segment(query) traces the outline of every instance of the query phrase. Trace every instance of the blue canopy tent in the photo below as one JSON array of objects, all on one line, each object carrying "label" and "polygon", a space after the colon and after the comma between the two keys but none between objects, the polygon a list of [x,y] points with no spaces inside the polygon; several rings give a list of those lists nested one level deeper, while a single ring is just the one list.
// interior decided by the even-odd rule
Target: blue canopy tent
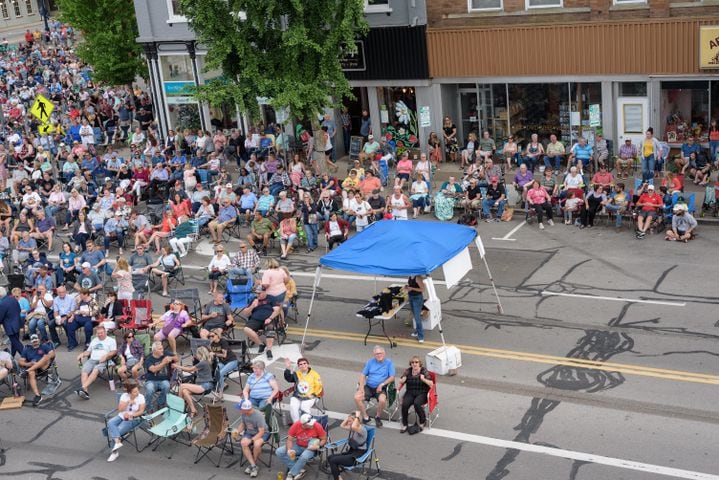
[{"label": "blue canopy tent", "polygon": [[[404,277],[412,275],[423,275],[428,276],[439,267],[450,265],[449,270],[445,266],[445,277],[450,273],[454,280],[447,279],[448,289],[458,282],[472,267],[467,247],[474,240],[479,250],[480,256],[484,260],[484,248],[479,236],[474,228],[456,224],[425,221],[384,221],[376,222],[322,257],[316,270],[315,279],[302,341],[302,345],[307,331],[317,288],[320,284],[322,267],[367,274]],[[436,316],[443,342],[440,305],[430,277],[428,281],[428,304],[434,304],[436,308],[429,307],[432,314]],[[501,304],[497,307],[501,311]]]}]

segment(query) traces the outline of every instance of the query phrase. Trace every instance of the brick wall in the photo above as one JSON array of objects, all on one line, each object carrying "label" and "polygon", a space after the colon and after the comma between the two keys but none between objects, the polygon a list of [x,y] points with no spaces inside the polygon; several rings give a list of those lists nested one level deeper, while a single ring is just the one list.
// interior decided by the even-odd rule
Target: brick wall
[{"label": "brick wall", "polygon": [[631,4],[620,6],[613,5],[613,0],[564,0],[564,8],[529,10],[525,9],[525,0],[503,0],[503,11],[467,12],[467,0],[427,0],[428,28],[453,28],[495,26],[515,26],[537,24],[562,24],[583,23],[594,21],[634,20],[644,18],[689,17],[714,16],[719,15],[719,5],[699,5],[695,7],[670,8],[672,4],[680,3],[685,4],[692,0],[649,0],[647,4]]}]

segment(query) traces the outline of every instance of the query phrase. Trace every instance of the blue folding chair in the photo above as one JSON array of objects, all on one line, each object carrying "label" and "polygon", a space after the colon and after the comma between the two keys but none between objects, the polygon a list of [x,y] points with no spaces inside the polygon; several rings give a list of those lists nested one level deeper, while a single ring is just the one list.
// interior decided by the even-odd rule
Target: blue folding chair
[{"label": "blue folding chair", "polygon": [[[367,432],[367,438],[366,443],[367,449],[363,455],[355,459],[355,463],[350,466],[341,467],[347,471],[357,471],[358,475],[368,480],[379,476],[381,472],[378,457],[376,456],[374,443],[376,430],[375,427],[366,426]],[[337,442],[325,444],[325,449],[328,454],[328,458],[334,453],[341,453],[345,448],[349,439],[344,439]]]}]

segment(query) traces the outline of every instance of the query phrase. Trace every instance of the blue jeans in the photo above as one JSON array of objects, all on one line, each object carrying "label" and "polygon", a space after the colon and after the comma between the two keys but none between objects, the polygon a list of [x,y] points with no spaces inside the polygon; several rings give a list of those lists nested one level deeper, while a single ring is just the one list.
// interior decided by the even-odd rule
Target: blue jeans
[{"label": "blue jeans", "polygon": [[615,214],[615,226],[617,227],[621,227],[622,225],[622,217],[620,211],[624,209],[624,207],[619,205],[609,204],[608,204],[604,206],[606,210]]},{"label": "blue jeans", "polygon": [[[42,342],[46,342],[48,339],[48,334],[46,329],[47,321],[46,317],[33,317],[28,324],[28,330],[30,335],[38,333]],[[39,328],[39,332],[37,331]]]},{"label": "blue jeans", "polygon": [[[490,218],[491,214],[491,209],[493,205],[494,207],[495,200],[486,198],[482,202],[482,213],[485,218]],[[498,202],[496,218],[501,218],[506,202],[507,201],[503,200]]]},{"label": "blue jeans", "polygon": [[654,174],[655,164],[655,159],[654,155],[650,155],[647,157],[642,156],[641,162],[642,172],[642,177],[643,181],[648,181],[652,179]]},{"label": "blue jeans", "polygon": [[143,422],[140,418],[136,418],[129,420],[123,420],[118,414],[108,422],[108,437],[112,439],[120,439],[122,436],[138,427]]},{"label": "blue jeans", "polygon": [[76,315],[73,321],[66,324],[68,339],[68,348],[73,348],[78,345],[77,341],[76,332],[78,329],[83,328],[85,333],[85,343],[89,343],[92,337],[93,329],[92,317],[84,317]]},{"label": "blue jeans", "polygon": [[229,270],[229,278],[233,278],[241,276],[251,277],[252,273],[251,269],[234,267]]},{"label": "blue jeans", "polygon": [[115,231],[115,237],[107,235],[103,236],[104,247],[106,251],[109,250],[110,244],[113,240],[116,240],[119,248],[124,248],[124,237],[125,233],[121,230]]},{"label": "blue jeans", "polygon": [[166,396],[170,389],[170,384],[169,380],[148,380],[145,385],[146,410],[150,412],[154,411],[153,407],[154,403],[154,395],[156,391],[160,393],[157,403],[157,407],[160,408],[166,404]]},{"label": "blue jeans", "polygon": [[424,340],[424,335],[421,315],[422,307],[424,303],[424,299],[422,294],[418,294],[410,293],[408,296],[411,309],[413,313],[416,332],[418,340]]},{"label": "blue jeans", "polygon": [[293,461],[289,456],[287,452],[286,445],[282,445],[276,450],[276,454],[289,469],[288,475],[297,476],[304,467],[306,463],[314,457],[316,453],[315,451],[307,449],[295,444],[293,449],[297,454],[296,460]]},{"label": "blue jeans", "polygon": [[710,162],[712,163],[716,161],[716,154],[718,149],[719,151],[719,141],[710,141],[709,144],[711,157],[710,158]]},{"label": "blue jeans", "polygon": [[429,198],[425,195],[423,196],[422,196],[417,199],[413,199],[412,202],[413,207],[418,208],[425,208],[428,204]]},{"label": "blue jeans", "polygon": [[307,245],[309,249],[316,249],[318,245],[318,240],[319,224],[304,224],[304,227],[307,238]]},{"label": "blue jeans", "polygon": [[561,167],[561,163],[562,157],[563,156],[559,155],[552,157],[548,155],[547,154],[544,158],[544,163],[545,167],[553,167],[554,171],[559,171]]},{"label": "blue jeans", "polygon": [[218,368],[220,369],[220,373],[218,382],[218,386],[219,392],[223,392],[224,386],[225,376],[226,376],[238,367],[238,360],[233,360],[225,364],[218,362]]}]

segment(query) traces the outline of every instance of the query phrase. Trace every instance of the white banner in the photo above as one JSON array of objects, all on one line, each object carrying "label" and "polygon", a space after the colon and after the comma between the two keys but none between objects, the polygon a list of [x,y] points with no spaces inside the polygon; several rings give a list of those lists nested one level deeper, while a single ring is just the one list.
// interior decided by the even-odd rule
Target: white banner
[{"label": "white banner", "polygon": [[465,248],[453,258],[448,261],[442,266],[445,278],[447,290],[458,284],[461,279],[472,269],[472,264],[468,248]]}]

